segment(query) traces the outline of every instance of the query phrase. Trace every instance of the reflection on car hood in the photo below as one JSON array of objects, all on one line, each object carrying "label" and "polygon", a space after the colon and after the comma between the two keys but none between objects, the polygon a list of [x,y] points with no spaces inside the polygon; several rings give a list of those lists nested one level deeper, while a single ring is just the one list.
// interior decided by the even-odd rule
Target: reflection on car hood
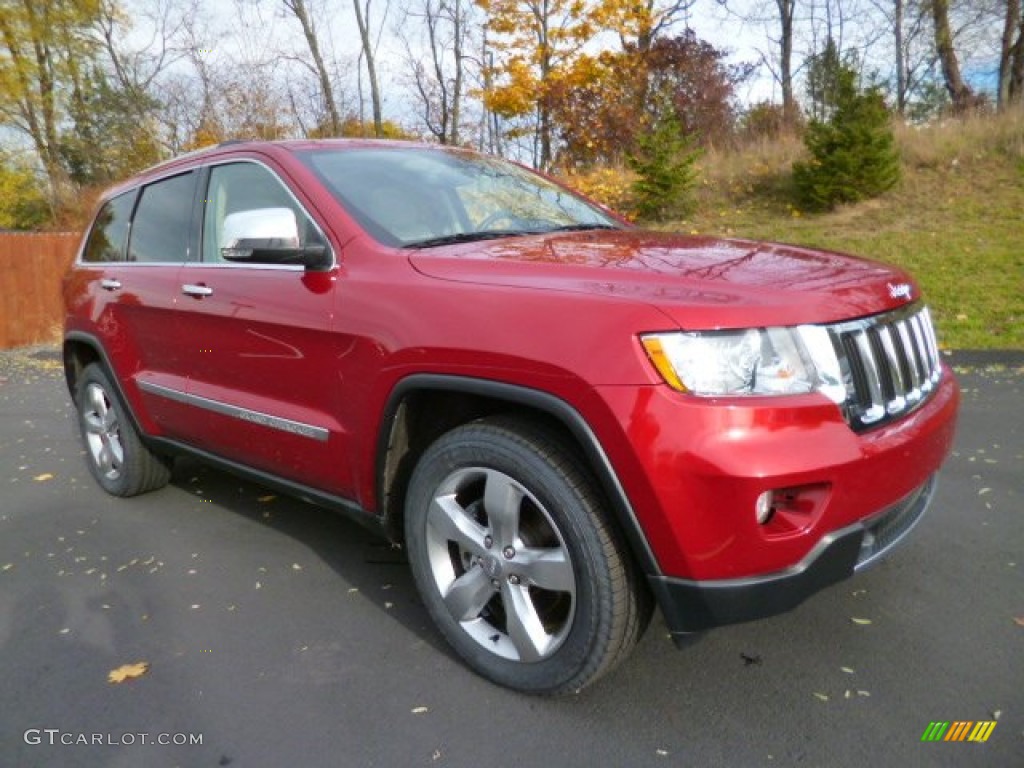
[{"label": "reflection on car hood", "polygon": [[895,268],[850,256],[792,246],[632,230],[530,236],[439,248],[410,254],[410,261],[420,273],[440,279],[489,285],[565,291],[600,295],[613,299],[639,301],[657,306],[684,327],[707,326],[710,310],[717,327],[831,322],[881,312],[918,299],[918,289],[906,274]]}]

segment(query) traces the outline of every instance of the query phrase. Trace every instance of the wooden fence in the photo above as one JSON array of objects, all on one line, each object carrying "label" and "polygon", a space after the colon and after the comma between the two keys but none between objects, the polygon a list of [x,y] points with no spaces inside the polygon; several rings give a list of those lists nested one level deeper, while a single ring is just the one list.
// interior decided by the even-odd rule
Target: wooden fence
[{"label": "wooden fence", "polygon": [[58,340],[63,316],[61,297],[61,279],[74,258],[81,235],[77,233],[14,233],[0,232],[0,349]]}]

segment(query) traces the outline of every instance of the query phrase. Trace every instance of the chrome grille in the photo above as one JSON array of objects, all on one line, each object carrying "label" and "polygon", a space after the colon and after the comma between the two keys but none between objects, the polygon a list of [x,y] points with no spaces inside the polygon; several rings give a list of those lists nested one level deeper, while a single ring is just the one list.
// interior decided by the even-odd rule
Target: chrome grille
[{"label": "chrome grille", "polygon": [[840,360],[840,367],[846,392],[845,411],[851,427],[857,431],[874,428],[908,413],[926,401],[935,388],[941,376],[941,366],[936,338],[928,309],[921,305],[912,305],[899,310],[871,317],[829,326],[829,333]]}]

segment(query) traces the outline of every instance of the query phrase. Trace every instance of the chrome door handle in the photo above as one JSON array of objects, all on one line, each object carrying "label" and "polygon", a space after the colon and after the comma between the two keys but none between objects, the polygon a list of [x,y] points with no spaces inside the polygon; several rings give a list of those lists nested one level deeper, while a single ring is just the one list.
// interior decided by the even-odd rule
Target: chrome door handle
[{"label": "chrome door handle", "polygon": [[213,294],[213,289],[207,286],[199,284],[182,284],[182,292],[187,295],[199,298],[209,296]]},{"label": "chrome door handle", "polygon": [[122,284],[119,280],[106,278],[100,280],[100,286],[103,290],[114,291],[121,289]]}]

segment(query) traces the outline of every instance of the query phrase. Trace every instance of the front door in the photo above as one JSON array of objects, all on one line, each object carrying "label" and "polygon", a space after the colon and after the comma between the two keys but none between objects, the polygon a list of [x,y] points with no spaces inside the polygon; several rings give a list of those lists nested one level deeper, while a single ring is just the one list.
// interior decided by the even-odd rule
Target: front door
[{"label": "front door", "polygon": [[210,169],[203,216],[201,262],[187,264],[180,272],[181,318],[191,343],[191,373],[186,400],[194,410],[187,441],[202,450],[287,479],[346,496],[352,487],[348,465],[340,459],[344,435],[336,419],[337,361],[330,331],[337,270],[314,272],[299,266],[226,262],[222,255],[225,218],[234,213],[285,207],[295,212],[303,242],[327,243],[321,229],[272,170],[259,163],[246,161],[216,165]]}]

